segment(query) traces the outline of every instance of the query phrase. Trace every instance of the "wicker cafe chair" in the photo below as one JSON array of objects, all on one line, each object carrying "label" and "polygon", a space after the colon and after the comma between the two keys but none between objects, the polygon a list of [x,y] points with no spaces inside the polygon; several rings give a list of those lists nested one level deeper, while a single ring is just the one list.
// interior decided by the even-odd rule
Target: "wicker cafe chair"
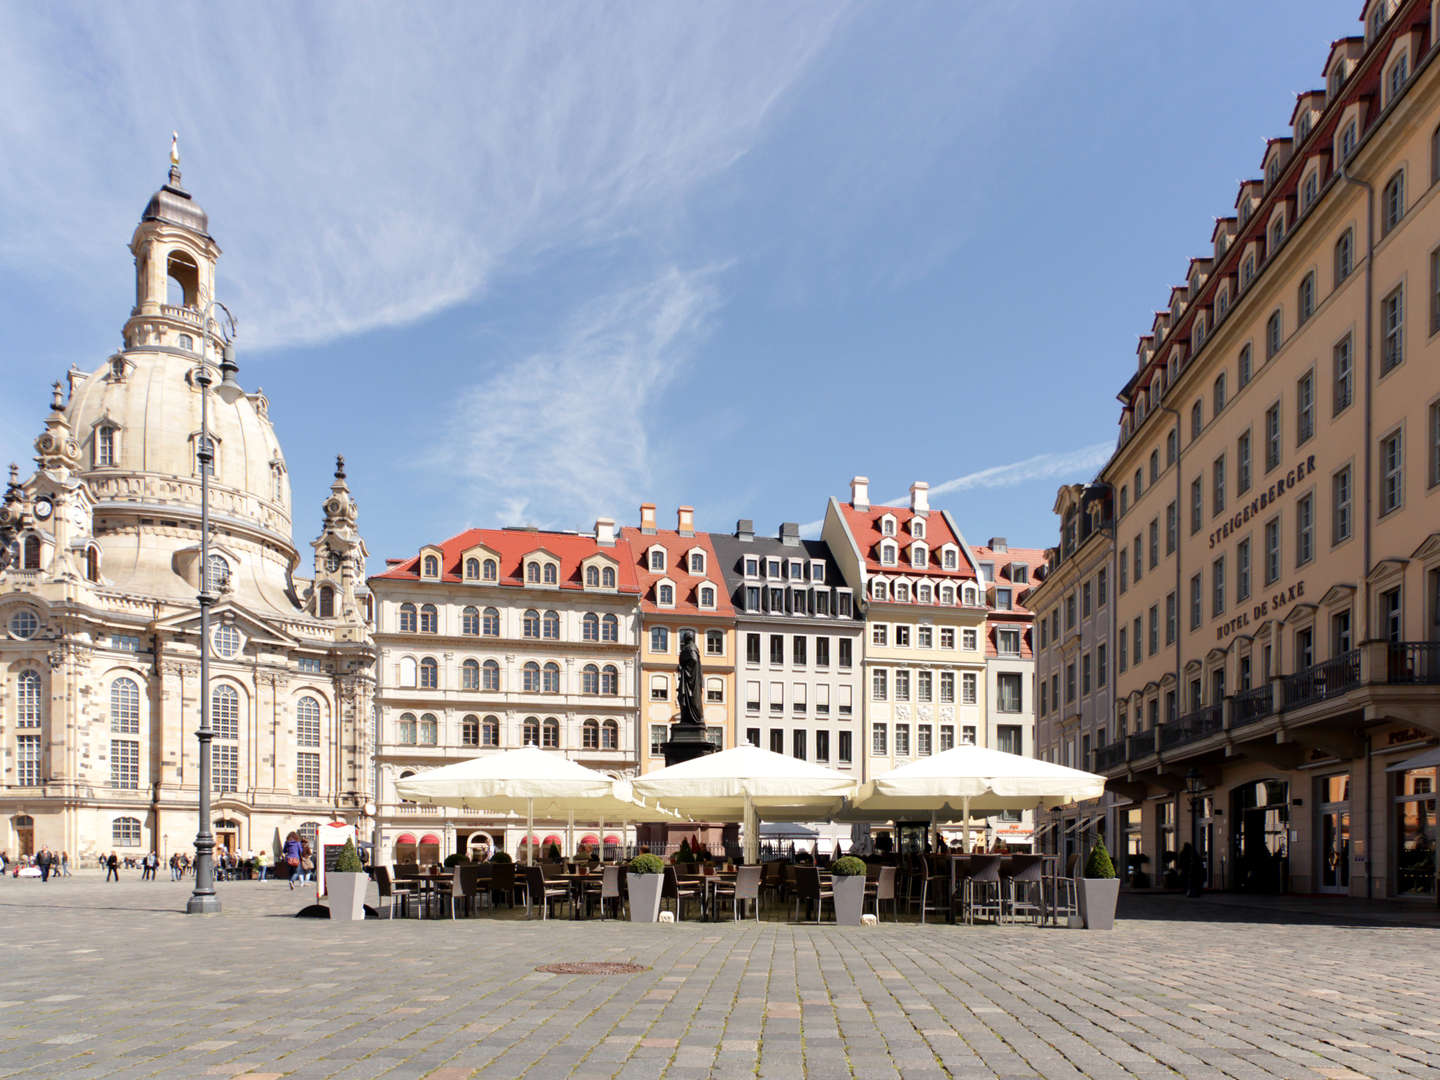
[{"label": "wicker cafe chair", "polygon": [[525,867],[525,880],[527,913],[531,905],[539,905],[542,919],[548,919],[551,906],[556,903],[570,902],[571,896],[568,884],[562,883],[557,884],[546,881],[540,866]]},{"label": "wicker cafe chair", "polygon": [[759,921],[759,899],[762,870],[761,866],[740,866],[736,872],[736,877],[733,883],[717,883],[714,888],[715,905],[718,910],[721,903],[730,902],[734,919],[738,921],[742,904],[748,901],[753,903],[755,920]]},{"label": "wicker cafe chair", "polygon": [[823,912],[823,903],[826,898],[831,901],[833,913],[834,901],[832,889],[821,884],[819,868],[813,867],[795,867],[794,889],[796,903],[795,918],[798,922],[800,918],[800,906],[802,902],[813,903],[815,907],[815,922],[820,923]]}]

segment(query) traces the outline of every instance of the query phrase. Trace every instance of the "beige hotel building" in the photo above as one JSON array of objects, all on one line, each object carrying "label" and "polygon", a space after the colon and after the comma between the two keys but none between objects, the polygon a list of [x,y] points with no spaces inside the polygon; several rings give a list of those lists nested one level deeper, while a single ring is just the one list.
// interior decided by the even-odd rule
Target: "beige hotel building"
[{"label": "beige hotel building", "polygon": [[1140,868],[1159,886],[1195,824],[1212,888],[1435,899],[1437,737],[1440,733],[1440,280],[1440,67],[1435,61],[1440,3],[1372,0],[1361,11],[1363,35],[1334,41],[1320,73],[1321,88],[1298,96],[1287,135],[1269,140],[1257,178],[1241,183],[1234,213],[1215,222],[1212,250],[1194,260],[1139,345],[1138,364],[1122,390],[1119,445],[1099,478],[1113,492],[1113,729],[1092,760],[1123,799],[1111,846],[1149,859]]}]

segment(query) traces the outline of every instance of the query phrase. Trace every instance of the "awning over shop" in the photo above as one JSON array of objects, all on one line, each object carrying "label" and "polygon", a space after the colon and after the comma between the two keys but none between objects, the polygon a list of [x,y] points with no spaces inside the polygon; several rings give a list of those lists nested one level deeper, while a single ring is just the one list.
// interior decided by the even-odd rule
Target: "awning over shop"
[{"label": "awning over shop", "polygon": [[395,841],[396,845],[403,844],[412,845],[416,843],[416,839],[414,835],[409,833],[404,833],[397,837]]},{"label": "awning over shop", "polygon": [[1386,771],[1390,773],[1402,772],[1421,769],[1440,767],[1440,745],[1424,751],[1419,754],[1388,767]]}]

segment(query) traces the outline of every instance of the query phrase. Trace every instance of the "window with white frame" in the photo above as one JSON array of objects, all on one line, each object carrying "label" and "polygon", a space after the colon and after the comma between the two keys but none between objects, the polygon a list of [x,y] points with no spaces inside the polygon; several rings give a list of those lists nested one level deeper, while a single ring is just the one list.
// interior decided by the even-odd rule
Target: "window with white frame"
[{"label": "window with white frame", "polygon": [[1397,429],[1381,439],[1379,447],[1380,490],[1379,497],[1379,512],[1382,517],[1403,506],[1403,432]]}]

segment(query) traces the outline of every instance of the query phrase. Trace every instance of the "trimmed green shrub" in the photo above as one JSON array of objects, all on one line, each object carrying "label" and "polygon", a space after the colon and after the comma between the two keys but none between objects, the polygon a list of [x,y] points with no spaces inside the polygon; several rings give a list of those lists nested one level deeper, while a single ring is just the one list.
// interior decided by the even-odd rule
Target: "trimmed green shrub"
[{"label": "trimmed green shrub", "polygon": [[553,843],[549,845],[546,854],[547,861],[557,862],[562,860],[561,848],[556,844]]},{"label": "trimmed green shrub", "polygon": [[504,863],[508,864],[513,862],[512,858],[506,851],[496,850],[490,856],[490,862],[495,863]]},{"label": "trimmed green shrub", "polygon": [[445,858],[443,865],[448,868],[454,867],[460,865],[468,865],[470,861],[467,856],[462,853],[457,852],[450,855]]},{"label": "trimmed green shrub", "polygon": [[1114,865],[1103,838],[1098,838],[1086,861],[1083,876],[1087,878],[1100,879],[1108,879],[1117,877]]},{"label": "trimmed green shrub", "polygon": [[682,840],[682,843],[675,856],[675,862],[678,864],[692,864],[696,862],[696,857],[694,852],[690,847],[687,840]]},{"label": "trimmed green shrub", "polygon": [[842,856],[831,864],[830,870],[834,876],[862,876],[866,873],[867,867],[863,860],[854,856]]},{"label": "trimmed green shrub", "polygon": [[345,873],[364,873],[364,868],[353,840],[348,839],[337,860],[336,872]]},{"label": "trimmed green shrub", "polygon": [[644,875],[662,874],[666,868],[664,862],[660,857],[653,854],[648,853],[635,856],[629,864],[629,872],[633,874]]}]

